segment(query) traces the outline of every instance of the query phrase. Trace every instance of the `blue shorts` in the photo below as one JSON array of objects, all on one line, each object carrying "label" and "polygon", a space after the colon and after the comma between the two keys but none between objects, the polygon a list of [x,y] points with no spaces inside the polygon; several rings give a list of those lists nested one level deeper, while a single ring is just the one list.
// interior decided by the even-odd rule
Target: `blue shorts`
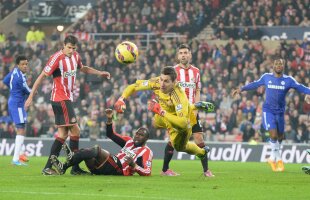
[{"label": "blue shorts", "polygon": [[263,112],[262,122],[265,130],[268,131],[274,129],[276,129],[278,134],[280,134],[280,135],[284,133],[285,122],[284,117],[284,113],[279,114],[275,114],[268,112]]},{"label": "blue shorts", "polygon": [[[10,105],[10,104],[8,105],[9,111],[10,117],[11,117],[15,125],[18,125],[15,127],[19,128],[19,124],[23,124],[27,123],[27,114],[24,108],[25,107],[16,106],[16,104],[14,105]],[[25,125],[21,125],[22,128]]]}]

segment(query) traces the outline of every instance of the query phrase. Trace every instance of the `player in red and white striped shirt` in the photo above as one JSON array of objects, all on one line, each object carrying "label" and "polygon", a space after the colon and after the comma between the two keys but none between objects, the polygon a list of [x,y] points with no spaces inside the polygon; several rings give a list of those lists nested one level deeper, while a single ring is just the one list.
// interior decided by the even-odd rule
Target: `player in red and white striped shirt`
[{"label": "player in red and white striped shirt", "polygon": [[112,126],[112,117],[113,113],[111,109],[106,109],[107,121],[107,136],[122,148],[119,153],[115,155],[111,155],[107,150],[102,149],[97,145],[92,148],[82,149],[72,155],[69,148],[65,145],[64,146],[67,154],[68,162],[64,163],[64,164],[59,161],[56,156],[52,156],[52,162],[55,167],[60,175],[65,173],[65,172],[71,165],[78,164],[84,160],[88,168],[93,174],[100,175],[117,175],[130,176],[137,172],[141,176],[151,176],[152,164],[153,152],[146,144],[149,137],[149,133],[147,129],[142,127],[138,129],[133,138],[126,136],[122,136],[114,132]]},{"label": "player in red and white striped shirt", "polygon": [[[190,103],[193,104],[200,101],[200,93],[201,87],[200,74],[200,70],[194,66],[190,64],[191,57],[191,53],[190,48],[187,44],[182,44],[178,47],[177,54],[177,58],[179,62],[175,67],[178,75],[177,79],[179,83],[179,86],[185,90],[187,96]],[[165,148],[165,153],[163,166],[162,170],[161,175],[170,176],[175,176],[180,175],[169,168],[169,163],[173,156],[174,149],[170,141]],[[197,123],[192,127],[193,137],[195,142],[199,147],[204,148],[205,146],[203,135],[202,127],[199,120],[199,116],[197,111]],[[213,176],[212,172],[208,168],[208,155],[201,161],[203,167],[204,175],[208,177],[212,177]]]},{"label": "player in red and white striped shirt", "polygon": [[[50,57],[44,69],[35,82],[32,90],[28,98],[25,103],[26,110],[31,104],[39,86],[46,77],[53,75],[53,86],[51,96],[51,102],[55,117],[55,122],[58,127],[58,136],[55,140],[52,146],[50,155],[57,155],[58,157],[62,145],[68,136],[70,130],[70,148],[74,151],[78,151],[80,132],[72,103],[73,99],[73,90],[76,78],[76,74],[78,69],[83,72],[89,74],[93,74],[104,77],[110,78],[110,73],[105,71],[99,71],[90,67],[86,66],[82,64],[80,55],[76,51],[78,41],[76,37],[70,35],[65,38],[63,49],[57,52]],[[49,158],[42,172],[43,175],[52,175],[56,173],[52,168],[50,158]],[[76,165],[73,169],[71,174],[78,174],[84,172]]]}]

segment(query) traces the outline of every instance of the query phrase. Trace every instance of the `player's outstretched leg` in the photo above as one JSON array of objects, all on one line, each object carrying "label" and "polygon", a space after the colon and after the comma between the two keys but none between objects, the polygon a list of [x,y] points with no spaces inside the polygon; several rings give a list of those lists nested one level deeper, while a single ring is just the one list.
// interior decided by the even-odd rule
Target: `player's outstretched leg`
[{"label": "player's outstretched leg", "polygon": [[73,153],[66,142],[62,145],[62,148],[65,153],[66,157],[66,161],[69,162],[70,162],[74,154],[74,151]]},{"label": "player's outstretched leg", "polygon": [[51,163],[56,170],[56,171],[59,175],[63,175],[66,171],[67,167],[68,168],[66,163],[63,164],[63,163],[58,160],[57,156],[53,155],[51,157]]},{"label": "player's outstretched leg", "polygon": [[202,101],[198,101],[200,102],[197,102],[194,104],[197,109],[200,110],[204,111],[208,113],[210,112],[214,112],[215,108],[214,104],[209,102]]}]

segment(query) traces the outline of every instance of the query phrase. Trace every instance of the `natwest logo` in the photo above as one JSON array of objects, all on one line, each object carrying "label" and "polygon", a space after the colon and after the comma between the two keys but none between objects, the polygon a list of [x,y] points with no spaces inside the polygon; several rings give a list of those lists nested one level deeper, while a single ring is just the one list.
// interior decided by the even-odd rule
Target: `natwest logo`
[{"label": "natwest logo", "polygon": [[[42,156],[42,152],[41,152],[43,145],[42,141],[40,140],[36,142],[38,143],[30,143],[23,145],[22,149],[26,154],[28,156]],[[14,143],[8,143],[6,139],[2,139],[2,141],[0,144],[0,155],[3,156],[9,156],[13,155],[14,151],[15,145]]]}]

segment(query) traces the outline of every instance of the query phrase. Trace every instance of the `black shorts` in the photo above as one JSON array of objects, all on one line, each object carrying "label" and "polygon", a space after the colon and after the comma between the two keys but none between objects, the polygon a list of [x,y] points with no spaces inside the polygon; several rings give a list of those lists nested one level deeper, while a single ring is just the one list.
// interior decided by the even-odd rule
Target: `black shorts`
[{"label": "black shorts", "polygon": [[76,116],[73,107],[72,103],[70,100],[67,100],[58,102],[51,101],[52,108],[55,116],[55,124],[59,126],[70,126],[76,124],[77,122]]},{"label": "black shorts", "polygon": [[117,157],[115,156],[109,156],[108,160],[99,168],[97,169],[89,169],[91,172],[92,173],[96,175],[123,175],[122,167],[121,163]]},{"label": "black shorts", "polygon": [[199,116],[197,113],[196,120],[197,118],[197,122],[192,128],[192,133],[196,133],[203,132],[201,123],[200,122]]}]

